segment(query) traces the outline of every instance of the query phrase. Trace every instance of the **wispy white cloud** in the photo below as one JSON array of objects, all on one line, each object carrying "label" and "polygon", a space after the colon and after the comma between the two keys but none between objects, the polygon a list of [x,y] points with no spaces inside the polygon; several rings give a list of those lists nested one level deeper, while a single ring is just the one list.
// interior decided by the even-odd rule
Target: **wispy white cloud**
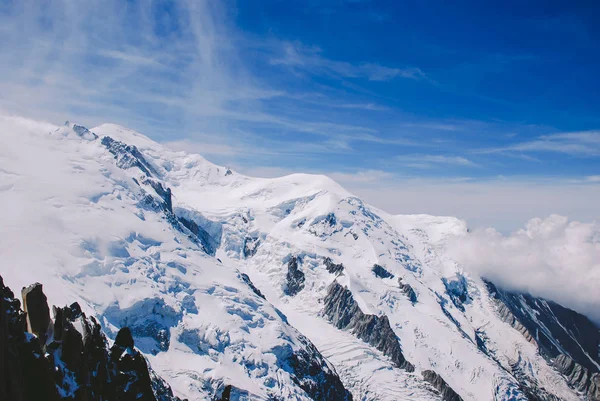
[{"label": "wispy white cloud", "polygon": [[415,67],[401,68],[389,67],[374,63],[365,63],[355,64],[347,62],[330,59],[323,56],[323,52],[321,48],[307,46],[297,42],[283,42],[281,45],[280,53],[272,58],[271,63],[275,65],[282,65],[312,74],[319,74],[342,78],[361,78],[373,81],[387,81],[395,78],[420,79],[426,79],[427,77],[421,69]]},{"label": "wispy white cloud", "polygon": [[412,155],[401,155],[396,157],[396,160],[400,162],[402,165],[413,168],[430,168],[447,166],[470,167],[478,167],[478,165],[470,160],[460,156],[437,155],[419,154]]},{"label": "wispy white cloud", "polygon": [[335,104],[331,106],[346,109],[356,109],[374,111],[385,111],[389,110],[389,108],[384,106],[378,105],[374,103],[351,103],[347,104]]},{"label": "wispy white cloud", "polygon": [[434,130],[447,131],[458,131],[462,129],[460,125],[451,123],[439,122],[420,122],[416,123],[413,122],[401,124],[402,127],[417,128],[421,128]]},{"label": "wispy white cloud", "polygon": [[182,140],[164,142],[163,145],[173,150],[180,151],[184,151],[187,153],[194,153],[209,156],[226,157],[230,158],[234,157],[244,150],[241,148],[222,143],[217,143],[194,141],[184,139]]},{"label": "wispy white cloud", "polygon": [[[261,133],[267,143],[270,135],[295,135],[291,143],[308,142],[312,138],[300,138],[299,133],[320,136],[335,149],[349,149],[353,142],[380,142],[378,129],[358,125],[325,112],[325,108],[298,109],[298,103],[284,110],[277,99],[294,99],[303,94],[271,87],[264,79],[249,72],[237,46],[235,28],[220,4],[204,0],[174,2],[167,13],[159,12],[164,3],[133,2],[125,10],[118,0],[75,2],[64,0],[51,0],[43,6],[28,1],[12,3],[0,11],[0,26],[11,35],[2,35],[6,40],[0,41],[0,91],[11,96],[0,96],[0,108],[18,114],[55,121],[77,118],[82,123],[93,126],[110,120],[142,131],[158,139],[168,136],[178,138],[197,135],[200,142],[202,135],[218,132],[233,142],[237,137],[236,130],[243,126]],[[322,103],[330,109],[380,111],[386,109],[372,102],[359,103],[341,99],[322,98]],[[346,72],[378,79],[416,72],[395,70],[371,64]],[[338,70],[343,71],[348,67],[341,61]],[[272,104],[278,104],[277,110],[273,110]]]},{"label": "wispy white cloud", "polygon": [[573,156],[590,157],[600,155],[600,131],[593,130],[589,131],[559,133],[539,136],[534,140],[521,142],[507,146],[481,150],[477,153],[512,153],[516,152],[535,153],[547,152],[567,154]]},{"label": "wispy white cloud", "polygon": [[98,55],[104,57],[120,61],[121,62],[139,65],[146,65],[161,66],[161,63],[155,59],[147,56],[141,55],[136,54],[135,48],[128,51],[124,51],[107,49],[103,49],[97,52]]},{"label": "wispy white cloud", "polygon": [[326,174],[336,181],[344,185],[349,184],[351,187],[357,184],[373,186],[377,187],[381,186],[383,182],[394,178],[394,174],[388,171],[378,170],[359,170],[353,173],[343,172],[334,172]]},{"label": "wispy white cloud", "polygon": [[595,175],[593,176],[589,176],[585,177],[585,179],[587,182],[600,183],[600,175]]},{"label": "wispy white cloud", "polygon": [[175,140],[167,140],[161,143],[173,150],[199,154],[207,156],[218,163],[230,165],[235,165],[241,161],[246,162],[250,160],[259,168],[260,164],[268,161],[281,163],[290,157],[307,159],[316,158],[322,158],[323,154],[342,154],[354,151],[348,142],[342,140],[326,139],[322,141],[293,141],[261,137],[252,133],[239,131],[225,135],[214,134],[210,135],[202,134],[194,135],[194,140],[187,139]]}]

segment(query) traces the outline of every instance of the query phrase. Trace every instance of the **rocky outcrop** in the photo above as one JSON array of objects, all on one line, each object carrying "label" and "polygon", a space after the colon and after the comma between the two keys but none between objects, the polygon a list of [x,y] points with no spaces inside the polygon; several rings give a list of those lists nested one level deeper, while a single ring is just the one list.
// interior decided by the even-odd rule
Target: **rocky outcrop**
[{"label": "rocky outcrop", "polygon": [[600,361],[598,350],[600,346],[600,329],[586,317],[578,313],[553,302],[526,294],[511,292],[499,288],[492,283],[484,280],[491,298],[496,303],[498,316],[517,330],[530,342],[538,347],[540,354],[546,358],[560,373],[564,375],[567,382],[572,388],[586,395],[589,400],[600,400],[600,372],[598,368]]},{"label": "rocky outcrop", "polygon": [[344,268],[343,264],[335,264],[330,257],[325,257],[324,260],[324,264],[328,272],[332,274],[338,274],[342,272],[343,272]]},{"label": "rocky outcrop", "polygon": [[244,238],[243,251],[243,255],[246,259],[247,258],[254,256],[256,253],[260,244],[260,238],[256,237],[249,237],[249,236]]},{"label": "rocky outcrop", "polygon": [[[74,124],[72,124],[72,128],[75,133],[80,137],[90,141],[95,140],[99,137],[96,134],[90,131],[85,127],[80,125]],[[67,126],[71,126],[71,125],[68,121],[64,124]]]},{"label": "rocky outcrop", "polygon": [[327,363],[323,358],[315,346],[305,337],[301,335],[297,339],[303,346],[298,350],[292,353],[287,360],[292,369],[300,387],[305,391],[312,400],[317,401],[350,401],[353,399],[351,393],[344,388],[344,386],[336,372]]},{"label": "rocky outcrop", "polygon": [[438,390],[441,396],[444,401],[462,401],[462,398],[444,381],[442,377],[435,372],[431,370],[426,370],[422,372],[424,380],[428,382],[437,390]]},{"label": "rocky outcrop", "polygon": [[219,397],[215,398],[215,401],[230,401],[231,397],[232,388],[234,388],[230,385],[226,385],[223,390],[223,391]]},{"label": "rocky outcrop", "polygon": [[495,301],[497,308],[497,313],[501,320],[507,323],[512,327],[523,335],[527,341],[537,345],[535,340],[531,334],[526,327],[522,325],[520,321],[516,318],[509,308],[501,301],[496,299]]},{"label": "rocky outcrop", "polygon": [[[137,168],[145,175],[137,179],[133,178],[134,182],[142,189],[143,196],[139,204],[144,209],[164,214],[167,221],[177,230],[187,235],[190,240],[201,247],[208,254],[214,256],[219,244],[203,227],[191,218],[181,216],[182,212],[181,208],[177,212],[181,215],[176,215],[173,206],[173,197],[172,190],[157,179],[158,174],[151,164],[147,162],[143,155],[136,146],[126,144],[115,140],[108,136],[104,136],[101,142],[115,158],[117,167],[124,169]],[[151,194],[147,187],[151,187],[156,195]],[[193,213],[185,213],[187,217],[193,215]]]},{"label": "rocky outcrop", "polygon": [[23,308],[27,317],[27,331],[37,336],[42,346],[46,343],[47,333],[50,326],[50,314],[47,302],[47,298],[43,292],[42,284],[36,283],[28,287],[23,288],[21,293],[23,301]]},{"label": "rocky outcrop", "polygon": [[[600,356],[598,352],[600,345],[600,328],[583,315],[550,301],[529,295],[506,291],[496,287],[493,283],[485,281],[491,298],[497,303],[499,316],[520,332],[530,341],[537,345],[541,354],[548,360],[554,359],[563,354],[568,356],[591,372],[598,372],[598,365],[600,365]],[[535,338],[531,334],[535,332]]]},{"label": "rocky outcrop", "polygon": [[298,257],[294,256],[289,261],[287,265],[288,269],[284,291],[288,296],[294,296],[300,292],[304,288],[305,276],[303,272],[299,268],[299,262]]},{"label": "rocky outcrop", "polygon": [[324,300],[325,307],[324,314],[337,328],[349,330],[356,336],[377,349],[390,358],[395,366],[410,372],[414,371],[414,366],[406,360],[403,354],[397,337],[391,327],[387,316],[377,316],[363,313],[353,297],[351,292],[345,287],[334,281],[328,289],[328,293]]},{"label": "rocky outcrop", "polygon": [[1,276],[0,279],[0,400],[23,401],[36,401],[40,400],[55,401],[59,400],[59,395],[55,385],[54,379],[51,374],[53,366],[47,359],[43,357],[43,352],[37,338],[27,332],[27,320],[26,315],[21,309],[21,302],[14,297],[14,293],[5,285]]},{"label": "rocky outcrop", "polygon": [[[220,389],[221,393],[216,395],[212,400],[215,401],[229,401],[246,400],[251,399],[251,394],[245,390],[229,384]],[[269,398],[268,401],[280,401],[276,398],[272,398],[274,399]]]},{"label": "rocky outcrop", "polygon": [[[140,185],[140,181],[133,179],[142,189],[143,196],[139,204],[141,208],[158,213],[163,213],[164,217],[171,225],[174,229],[186,235],[190,241],[202,248],[209,255],[214,256],[219,245],[217,241],[201,226],[193,220],[182,216],[178,216],[174,213],[172,201],[172,193],[171,189],[150,178],[142,178],[141,183],[151,186],[158,197],[150,194]],[[180,207],[178,211],[182,211]]]},{"label": "rocky outcrop", "polygon": [[255,294],[264,299],[266,299],[264,295],[253,283],[247,274],[243,273],[241,275],[242,280],[246,283]]},{"label": "rocky outcrop", "polygon": [[341,231],[343,227],[338,221],[334,213],[329,213],[329,214],[316,217],[310,225],[309,232],[318,237],[323,239]]},{"label": "rocky outcrop", "polygon": [[[306,337],[299,335],[297,339],[301,347],[295,351],[290,345],[277,346],[273,348],[272,352],[277,355],[277,364],[292,375],[293,380],[306,394],[309,398],[315,401],[352,401],[352,395],[344,386],[334,369],[326,362],[317,349]],[[221,383],[212,401],[223,401],[253,399],[247,391],[230,384]],[[267,400],[272,401],[283,401],[283,399],[271,395]]]},{"label": "rocky outcrop", "polygon": [[418,299],[416,294],[414,290],[411,285],[403,282],[402,278],[398,278],[398,282],[400,290],[407,296],[413,305],[417,303]]},{"label": "rocky outcrop", "polygon": [[207,254],[214,256],[219,244],[205,229],[192,220],[189,220],[183,217],[178,217],[179,222],[186,228],[194,235],[194,242],[200,243]]},{"label": "rocky outcrop", "polygon": [[170,188],[164,186],[159,182],[151,178],[146,177],[142,178],[141,182],[148,185],[153,188],[157,195],[162,199],[164,203],[164,207],[165,211],[172,214],[173,212],[172,197],[172,193]]},{"label": "rocky outcrop", "polygon": [[61,308],[53,307],[54,321],[49,318],[47,302],[40,283],[23,289],[27,313],[20,310],[20,303],[3,283],[0,276],[0,399],[20,401],[48,400],[103,401],[132,401],[136,400],[155,401],[178,401],[169,386],[150,370],[143,355],[135,349],[132,335],[128,328],[122,328],[118,333],[114,344],[109,350],[107,340],[98,322],[92,317],[87,318],[77,303]]},{"label": "rocky outcrop", "polygon": [[122,394],[123,399],[134,401],[139,399],[156,400],[153,391],[150,376],[145,358],[134,348],[134,341],[129,329],[126,327],[120,330],[117,335],[114,344],[110,349],[109,356],[110,360],[114,365],[112,372],[119,372],[112,377],[111,383],[115,388],[117,393]]},{"label": "rocky outcrop", "polygon": [[600,375],[598,372],[592,373],[586,368],[576,362],[567,355],[562,354],[553,360],[553,365],[560,373],[564,375],[570,386],[580,392],[586,395],[589,400],[597,401],[600,400]]},{"label": "rocky outcrop", "polygon": [[172,190],[155,179],[148,177],[144,177],[140,179],[141,184],[149,185],[160,199],[147,193],[143,201],[144,205],[155,211],[164,213],[165,217],[175,229],[187,235],[190,240],[198,245],[200,245],[207,254],[214,256],[220,243],[209,233],[204,228],[199,222],[195,221],[194,217],[198,217],[198,213],[191,212],[182,208],[178,208],[176,212],[173,208],[173,197]]},{"label": "rocky outcrop", "polygon": [[156,171],[154,169],[146,160],[136,146],[126,144],[116,140],[108,136],[102,138],[101,142],[115,158],[117,166],[120,168],[125,169],[136,167],[142,171],[147,176],[156,175]]},{"label": "rocky outcrop", "polygon": [[393,274],[388,271],[383,267],[381,265],[375,264],[374,264],[371,270],[378,278],[393,278],[394,276]]}]

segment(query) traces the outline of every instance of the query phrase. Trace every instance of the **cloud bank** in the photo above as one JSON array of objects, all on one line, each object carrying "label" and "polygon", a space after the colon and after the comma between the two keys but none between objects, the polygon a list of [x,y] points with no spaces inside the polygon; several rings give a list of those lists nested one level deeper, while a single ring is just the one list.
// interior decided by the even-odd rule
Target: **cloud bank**
[{"label": "cloud bank", "polygon": [[505,289],[529,293],[552,300],[562,305],[581,312],[600,324],[600,224],[571,221],[565,216],[552,215],[544,219],[536,218],[529,220],[525,227],[509,235],[503,235],[494,229],[477,230],[465,236],[454,237],[447,243],[447,253],[469,271],[489,279]]}]

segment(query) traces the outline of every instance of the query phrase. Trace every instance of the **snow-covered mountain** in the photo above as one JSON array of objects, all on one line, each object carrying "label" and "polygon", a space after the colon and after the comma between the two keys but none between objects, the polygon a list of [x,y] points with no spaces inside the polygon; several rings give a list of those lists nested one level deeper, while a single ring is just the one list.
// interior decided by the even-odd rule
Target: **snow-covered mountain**
[{"label": "snow-covered mountain", "polygon": [[3,262],[0,273],[7,285],[17,289],[41,281],[50,300],[60,306],[77,301],[87,316],[95,316],[110,339],[114,339],[121,327],[129,327],[137,345],[155,371],[167,381],[178,396],[192,400],[230,399],[258,400],[600,400],[600,330],[587,318],[549,301],[506,291],[466,272],[447,254],[448,238],[469,235],[465,223],[457,219],[422,215],[392,216],[365,203],[325,176],[297,174],[273,179],[251,178],[211,163],[200,156],[173,151],[123,127],[107,124],[90,129],[68,123],[61,127],[6,116],[0,120],[0,204],[2,227],[0,250]]}]

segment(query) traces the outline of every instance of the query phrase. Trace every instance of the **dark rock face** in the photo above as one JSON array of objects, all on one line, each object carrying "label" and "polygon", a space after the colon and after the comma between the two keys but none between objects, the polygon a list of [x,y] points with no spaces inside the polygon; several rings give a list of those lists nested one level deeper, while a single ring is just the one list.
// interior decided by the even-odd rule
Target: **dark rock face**
[{"label": "dark rock face", "polygon": [[576,390],[586,395],[589,400],[597,401],[600,400],[600,373],[596,372],[592,373],[586,368],[576,362],[567,355],[561,354],[553,361],[553,364],[559,372],[565,376],[570,386]]},{"label": "dark rock face", "polygon": [[426,370],[422,372],[424,380],[430,383],[434,388],[438,390],[441,396],[444,401],[462,401],[462,398],[444,381],[442,377],[435,372],[431,370]]},{"label": "dark rock face", "polygon": [[27,321],[25,313],[21,309],[21,302],[14,297],[14,293],[4,285],[2,277],[0,277],[0,400],[29,401],[45,400],[52,401],[60,400],[51,372],[52,366],[47,359],[42,357],[43,352],[39,343],[36,338],[27,333]]},{"label": "dark rock face", "polygon": [[[598,351],[600,344],[600,329],[586,317],[576,312],[550,301],[528,295],[505,291],[497,287],[492,283],[486,280],[486,285],[491,296],[499,307],[498,311],[503,320],[507,321],[523,334],[527,339],[537,344],[541,354],[548,359],[555,358],[562,354],[568,356],[578,363],[592,372],[599,372],[596,364],[600,364],[600,358]],[[535,332],[535,338],[530,334]]]},{"label": "dark rock face", "polygon": [[101,142],[109,151],[115,157],[117,166],[123,169],[128,169],[134,167],[139,168],[145,175],[149,177],[153,174],[156,175],[156,171],[154,169],[146,160],[142,154],[137,148],[136,146],[126,144],[115,140],[108,136],[102,138]]},{"label": "dark rock face", "polygon": [[331,368],[327,364],[315,346],[305,336],[301,336],[297,339],[304,345],[300,350],[292,353],[287,360],[293,371],[300,387],[308,394],[310,398],[316,401],[350,401],[353,399],[351,394],[344,387],[336,372]]},{"label": "dark rock face", "polygon": [[231,385],[225,385],[219,396],[218,393],[212,401],[231,401],[244,400],[249,398],[250,396],[249,392]]},{"label": "dark rock face", "polygon": [[163,213],[165,218],[175,230],[187,235],[188,239],[202,248],[208,254],[214,256],[219,245],[219,243],[202,227],[192,220],[184,217],[179,217],[173,212],[172,197],[172,193],[170,188],[165,188],[162,184],[152,179],[148,178],[141,181],[151,186],[160,198],[147,193],[142,189],[145,194],[140,202],[140,206],[144,209],[159,213]]},{"label": "dark rock face", "polygon": [[262,293],[252,282],[247,274],[242,273],[241,276],[242,280],[250,287],[255,294],[264,299],[266,299],[264,295]]},{"label": "dark rock face", "polygon": [[27,315],[27,330],[37,336],[40,342],[40,345],[44,345],[47,338],[47,333],[50,323],[50,315],[46,297],[43,291],[42,284],[36,283],[28,287],[23,288],[21,293],[23,301],[24,310]]},{"label": "dark rock face", "polygon": [[337,274],[343,272],[344,268],[343,264],[335,264],[332,260],[331,258],[327,257],[324,260],[324,264],[328,272],[332,274]]},{"label": "dark rock face", "polygon": [[536,341],[526,327],[521,324],[521,323],[512,312],[510,308],[500,300],[496,300],[496,304],[498,308],[498,314],[502,321],[506,322],[512,327],[518,331],[530,342],[537,345]]},{"label": "dark rock face", "polygon": [[192,220],[189,220],[183,217],[179,217],[179,222],[191,232],[195,237],[197,242],[199,242],[208,254],[214,256],[219,245],[217,241],[202,227]]},{"label": "dark rock face", "polygon": [[398,281],[399,287],[403,293],[407,296],[413,305],[417,303],[418,299],[416,294],[412,287],[411,288],[410,284],[404,283],[402,282],[402,278],[398,278]]},{"label": "dark rock face", "polygon": [[115,339],[115,345],[121,348],[133,348],[134,346],[134,340],[131,333],[130,329],[126,327],[125,327],[118,331],[116,338]]},{"label": "dark rock face", "polygon": [[256,237],[245,237],[244,240],[243,251],[243,255],[246,259],[247,258],[254,256],[256,253],[260,244],[260,238]]},{"label": "dark rock face", "polygon": [[348,329],[359,338],[377,349],[390,358],[394,364],[396,366],[410,372],[414,371],[414,366],[407,361],[402,353],[401,347],[398,340],[389,323],[387,316],[383,316],[379,317],[374,315],[364,314],[354,299],[350,291],[335,281],[330,286],[324,301],[325,305],[324,315],[339,329]]},{"label": "dark rock face", "polygon": [[143,178],[142,182],[151,186],[159,197],[163,200],[164,204],[164,208],[166,212],[173,213],[172,202],[172,193],[170,188],[165,188],[161,183],[150,178]]},{"label": "dark rock face", "polygon": [[600,329],[586,317],[551,301],[523,294],[502,290],[489,281],[485,281],[488,290],[492,299],[498,307],[497,312],[501,319],[517,330],[529,341],[537,346],[541,355],[545,357],[560,373],[564,375],[567,382],[572,388],[586,395],[588,399],[596,401],[600,399],[600,373],[596,364],[600,362],[598,351],[600,344]]},{"label": "dark rock face", "polygon": [[[352,394],[345,389],[338,375],[327,363],[313,344],[305,337],[301,335],[297,338],[302,345],[301,350],[294,351],[291,346],[277,346],[271,351],[278,356],[278,365],[291,374],[294,382],[314,401],[352,401]],[[249,395],[247,391],[237,388],[229,383],[217,391],[213,401],[223,401],[247,399]],[[267,400],[279,401],[280,399],[271,395]]]},{"label": "dark rock face", "polygon": [[232,389],[232,386],[230,385],[226,385],[220,397],[216,398],[215,401],[230,401]]},{"label": "dark rock face", "polygon": [[124,169],[136,167],[145,175],[139,179],[134,179],[137,185],[145,184],[151,187],[156,195],[150,195],[142,186],[143,197],[139,204],[144,209],[164,214],[167,221],[177,230],[187,235],[192,242],[200,246],[207,253],[214,256],[219,244],[206,230],[193,220],[183,217],[179,217],[174,213],[172,200],[173,196],[171,188],[167,187],[153,177],[159,176],[157,172],[147,161],[137,147],[115,140],[108,136],[104,136],[101,142],[114,156],[118,167]]},{"label": "dark rock face", "polygon": [[117,393],[122,394],[122,399],[133,401],[139,399],[156,400],[153,391],[147,364],[145,359],[138,351],[133,348],[134,343],[130,332],[128,328],[122,328],[117,335],[115,343],[111,348],[109,354],[109,359],[114,365],[114,371],[119,373],[113,376],[111,382],[116,389]]},{"label": "dark rock face", "polygon": [[393,274],[388,271],[383,267],[377,264],[374,264],[372,268],[372,272],[379,278],[393,278],[394,276]]},{"label": "dark rock face", "polygon": [[[0,276],[0,399],[20,401],[54,400],[97,401],[178,401],[169,386],[153,372],[149,368],[144,357],[135,349],[131,331],[127,327],[120,330],[113,346],[110,350],[100,325],[93,317],[87,318],[77,303],[65,308],[53,307],[54,321],[48,319],[47,330],[39,329],[42,333],[53,332],[53,337],[46,341],[27,332],[28,327],[25,313],[20,310],[20,303],[3,283]],[[29,310],[47,311],[48,307],[40,284],[24,289],[23,294],[29,305]],[[35,317],[33,327],[44,321]]]},{"label": "dark rock face", "polygon": [[304,288],[305,276],[303,272],[299,269],[298,262],[298,258],[295,256],[289,260],[288,265],[288,271],[286,277],[286,285],[284,290],[286,294],[290,296],[294,296],[300,292]]},{"label": "dark rock face", "polygon": [[[95,140],[99,137],[96,134],[88,130],[86,127],[75,124],[74,124],[72,128],[75,133],[79,136],[85,139],[91,140]],[[68,121],[67,124],[68,126]]]},{"label": "dark rock face", "polygon": [[[290,345],[274,347],[272,351],[277,357],[277,362],[280,368],[290,373],[294,382],[312,399],[316,401],[352,401],[352,394],[347,391],[334,369],[328,364],[315,346],[304,335],[298,334],[297,340],[301,346],[295,350]],[[222,392],[215,397],[214,401],[245,399],[247,392],[229,384],[224,387]],[[264,299],[264,295],[256,288],[246,274],[241,274],[242,278],[246,283],[256,294]],[[277,312],[287,325],[287,318],[277,310]],[[274,397],[270,397],[273,401],[278,399]]]},{"label": "dark rock face", "polygon": [[338,221],[334,213],[329,213],[329,214],[321,216],[316,217],[310,225],[309,232],[319,237],[323,238],[334,234],[339,232],[343,229],[342,225],[338,224]]}]

